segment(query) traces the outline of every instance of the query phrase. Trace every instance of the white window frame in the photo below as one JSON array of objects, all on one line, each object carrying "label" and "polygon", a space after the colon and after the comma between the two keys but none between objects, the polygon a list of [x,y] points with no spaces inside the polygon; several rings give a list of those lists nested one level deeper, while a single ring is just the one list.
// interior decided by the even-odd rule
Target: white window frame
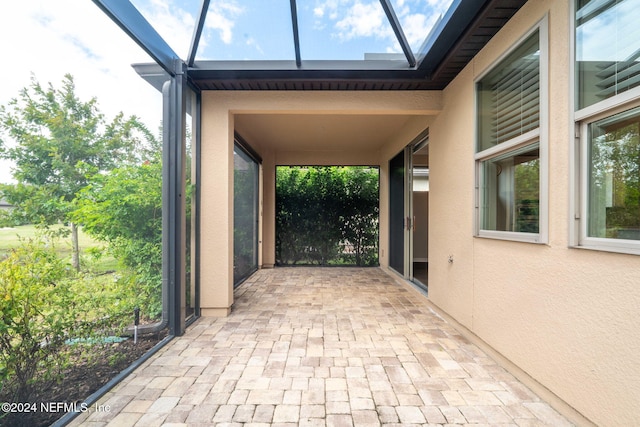
[{"label": "white window frame", "polygon": [[[474,79],[474,87],[504,59],[534,33],[538,31],[539,39],[540,61],[540,84],[539,95],[540,115],[538,128],[512,139],[476,153],[474,157],[476,174],[475,179],[475,228],[474,233],[475,237],[543,244],[548,244],[549,215],[548,164],[548,55],[548,16],[545,15],[542,19],[513,44],[510,48],[501,55],[485,70]],[[493,158],[537,143],[539,150],[540,171],[539,182],[540,189],[539,214],[539,232],[535,233],[489,230],[482,229],[482,219],[481,204],[482,200],[481,185],[483,181],[482,170],[482,163]],[[480,111],[478,109],[478,91],[475,89],[475,117],[477,130]],[[477,150],[480,145],[478,132],[476,130],[476,137],[475,146]]]},{"label": "white window frame", "polygon": [[574,197],[570,200],[571,223],[569,229],[569,241],[572,248],[640,255],[640,241],[632,240],[592,237],[588,236],[588,216],[589,160],[588,151],[589,126],[593,123],[633,108],[640,107],[640,86],[634,88],[581,109],[577,111],[577,83],[575,54],[576,50],[575,23],[576,0],[571,0],[570,84],[571,118],[574,124],[572,132],[575,143],[571,157],[570,170],[571,175],[570,190]]},{"label": "white window frame", "polygon": [[640,255],[640,241],[632,240],[592,237],[588,235],[588,199],[589,177],[589,152],[588,148],[589,140],[589,126],[593,123],[633,108],[640,107],[640,98],[631,103],[618,105],[612,109],[604,108],[596,114],[591,115],[576,122],[575,134],[576,138],[575,160],[578,164],[577,177],[578,188],[576,206],[574,206],[574,217],[576,233],[574,246],[579,248]]}]

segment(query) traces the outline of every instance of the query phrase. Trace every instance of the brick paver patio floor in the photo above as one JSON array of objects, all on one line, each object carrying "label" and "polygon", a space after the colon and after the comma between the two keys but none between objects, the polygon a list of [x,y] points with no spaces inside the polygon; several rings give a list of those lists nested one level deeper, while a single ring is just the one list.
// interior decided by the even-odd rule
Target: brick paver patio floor
[{"label": "brick paver patio floor", "polygon": [[424,297],[402,285],[378,268],[281,268],[259,271],[237,289],[232,314],[226,318],[200,318],[183,336],[173,340],[101,399],[98,403],[110,411],[88,411],[76,419],[71,425],[104,426],[353,426],[473,425],[562,426],[571,424],[431,310]]}]

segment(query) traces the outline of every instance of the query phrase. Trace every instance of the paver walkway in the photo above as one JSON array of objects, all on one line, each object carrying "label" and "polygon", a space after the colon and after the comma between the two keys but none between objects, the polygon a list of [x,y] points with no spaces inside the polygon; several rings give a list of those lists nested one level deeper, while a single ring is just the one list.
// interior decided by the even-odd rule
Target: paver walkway
[{"label": "paver walkway", "polygon": [[184,336],[173,340],[100,400],[99,404],[108,406],[110,411],[89,411],[74,421],[72,425],[103,426],[288,426],[471,425],[564,426],[570,423],[429,309],[423,297],[401,285],[379,268],[281,268],[259,271],[238,289],[232,313],[228,318],[202,318],[189,328]]}]

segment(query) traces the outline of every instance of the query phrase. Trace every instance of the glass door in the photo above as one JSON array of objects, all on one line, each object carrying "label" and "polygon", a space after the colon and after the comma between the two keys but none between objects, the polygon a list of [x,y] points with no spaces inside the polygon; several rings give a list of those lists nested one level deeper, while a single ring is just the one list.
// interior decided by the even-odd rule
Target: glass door
[{"label": "glass door", "polygon": [[389,167],[389,234],[389,263],[390,267],[405,277],[411,278],[412,274],[412,267],[408,261],[410,258],[411,237],[410,232],[412,226],[409,212],[411,212],[411,198],[408,192],[411,187],[411,178],[409,172],[411,169],[411,160],[410,151],[405,149],[391,159]]},{"label": "glass door", "polygon": [[[426,130],[403,150],[389,161],[389,263],[391,268],[407,279],[426,289],[426,265],[428,257],[428,134]],[[414,167],[414,162],[421,166]],[[417,273],[419,277],[413,277]]]},{"label": "glass door", "polygon": [[412,273],[411,280],[418,286],[426,291],[428,280],[428,264],[429,206],[429,164],[428,139],[424,139],[416,144],[412,145],[412,180],[411,199],[412,234],[411,232],[412,245],[411,259]]}]

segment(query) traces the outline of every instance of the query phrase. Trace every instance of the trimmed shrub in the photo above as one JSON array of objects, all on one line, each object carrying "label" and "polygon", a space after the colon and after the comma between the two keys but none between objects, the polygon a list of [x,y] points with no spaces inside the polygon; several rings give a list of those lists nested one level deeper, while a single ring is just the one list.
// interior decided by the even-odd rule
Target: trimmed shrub
[{"label": "trimmed shrub", "polygon": [[0,383],[4,391],[10,390],[15,397],[16,402],[27,402],[32,387],[37,381],[54,378],[58,370],[65,366],[64,344],[76,324],[76,315],[74,297],[68,277],[74,273],[70,265],[63,262],[52,248],[39,241],[29,241],[11,252],[0,263]]}]

